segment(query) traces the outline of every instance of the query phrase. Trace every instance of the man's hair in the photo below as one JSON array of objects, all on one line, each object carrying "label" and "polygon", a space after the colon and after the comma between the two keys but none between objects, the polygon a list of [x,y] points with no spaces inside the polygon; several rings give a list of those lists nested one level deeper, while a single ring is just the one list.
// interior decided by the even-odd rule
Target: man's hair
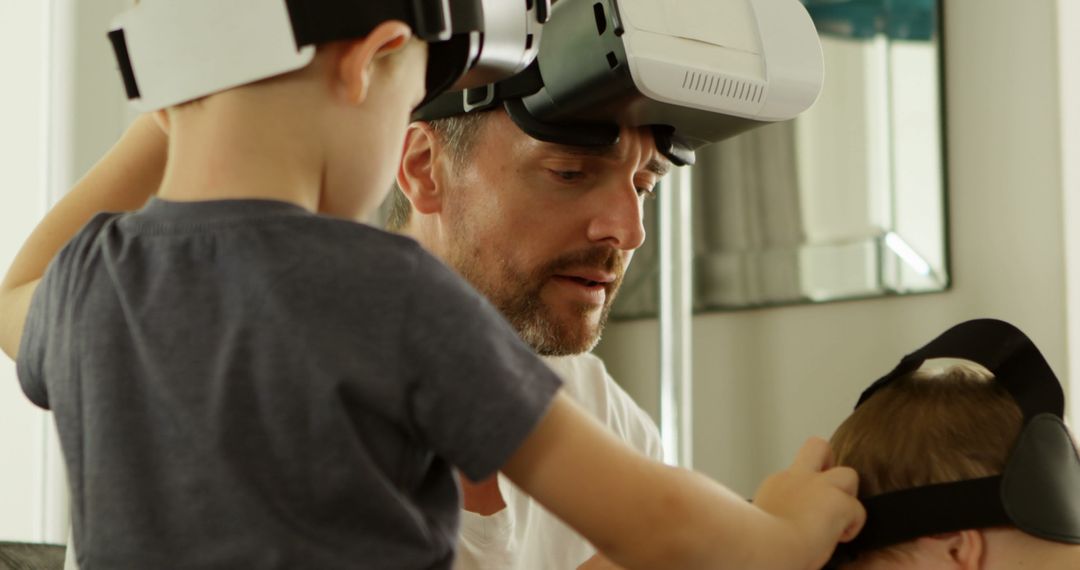
[{"label": "man's hair", "polygon": [[[966,365],[956,365],[942,371],[917,371],[896,379],[876,393],[848,417],[835,432],[831,440],[838,464],[852,467],[860,476],[860,496],[867,497],[910,488],[998,475],[1003,472],[1010,452],[1019,436],[1023,415],[1009,393],[984,369]],[[903,551],[903,544],[876,552],[894,558]]]},{"label": "man's hair", "polygon": [[[453,116],[428,122],[445,149],[451,161],[451,165],[456,171],[461,169],[471,155],[473,145],[483,120],[490,114],[485,111]],[[412,205],[396,183],[388,196],[386,228],[391,231],[401,231],[409,221],[412,211]]]}]

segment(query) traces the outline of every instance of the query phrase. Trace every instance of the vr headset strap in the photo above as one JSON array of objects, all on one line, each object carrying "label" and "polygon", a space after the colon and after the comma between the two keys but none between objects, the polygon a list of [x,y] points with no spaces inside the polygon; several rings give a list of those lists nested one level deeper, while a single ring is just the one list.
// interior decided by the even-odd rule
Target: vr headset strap
[{"label": "vr headset strap", "polygon": [[856,406],[860,405],[880,389],[899,377],[918,369],[925,360],[936,358],[960,358],[975,362],[986,367],[1009,392],[1023,412],[1025,425],[1032,418],[1042,413],[1050,413],[1062,418],[1064,411],[1064,394],[1050,366],[1031,340],[1013,325],[999,320],[981,319],[962,323],[951,328],[923,347],[905,357],[894,370],[877,381],[863,392]]},{"label": "vr headset strap", "polygon": [[124,84],[126,96],[130,99],[138,99],[141,95],[130,58],[127,45],[126,37],[122,28],[108,32],[108,37],[113,47],[117,60],[122,79]]},{"label": "vr headset strap", "polygon": [[447,18],[448,12],[444,12],[442,2],[435,0],[362,1],[336,0],[285,0],[293,25],[297,47],[366,36],[380,23],[391,20],[400,20],[410,25],[418,36],[426,41],[436,41],[448,39],[451,33],[451,23]]},{"label": "vr headset strap", "polygon": [[1001,503],[1000,494],[1001,476],[994,476],[985,478],[921,487],[883,494],[863,500],[868,516],[866,525],[857,538],[842,548],[855,552],[870,550],[915,539],[921,536],[991,526],[1012,524]]},{"label": "vr headset strap", "polygon": [[[526,70],[506,80],[458,93],[445,93],[421,108],[413,116],[413,120],[430,121],[494,108],[501,104],[509,116],[520,129],[533,138],[552,143],[579,146],[604,146],[618,143],[620,132],[618,126],[605,123],[585,123],[551,124],[535,119],[526,108],[523,98],[541,90],[544,85],[538,62],[534,61]],[[669,127],[653,127],[654,142],[661,153],[679,167],[695,163],[695,152],[673,135]]]},{"label": "vr headset strap", "polygon": [[544,86],[538,63],[535,61],[523,71],[503,81],[457,92],[444,93],[416,111],[413,116],[413,120],[430,121],[494,108],[506,102],[517,100],[537,92]]}]

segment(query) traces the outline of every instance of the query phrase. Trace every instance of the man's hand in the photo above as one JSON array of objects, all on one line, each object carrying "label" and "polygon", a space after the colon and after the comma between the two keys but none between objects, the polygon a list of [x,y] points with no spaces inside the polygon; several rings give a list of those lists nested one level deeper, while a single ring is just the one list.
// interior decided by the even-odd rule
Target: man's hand
[{"label": "man's hand", "polygon": [[464,510],[484,516],[490,516],[500,511],[506,507],[505,503],[498,485],[497,474],[476,484],[463,475],[459,476],[462,489]]},{"label": "man's hand", "polygon": [[827,442],[819,438],[811,438],[803,446],[789,468],[768,478],[760,487],[754,501],[755,505],[778,518],[774,539],[779,547],[786,543],[794,555],[793,560],[814,561],[808,568],[819,568],[827,562],[837,543],[851,541],[865,524],[866,512],[857,499],[858,477],[854,470],[846,467],[834,467],[832,453]]}]

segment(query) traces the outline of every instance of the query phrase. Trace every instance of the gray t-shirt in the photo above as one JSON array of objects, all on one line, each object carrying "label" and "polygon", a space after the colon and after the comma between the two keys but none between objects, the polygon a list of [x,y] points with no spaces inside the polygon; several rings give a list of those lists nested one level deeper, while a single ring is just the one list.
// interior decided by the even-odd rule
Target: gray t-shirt
[{"label": "gray t-shirt", "polygon": [[288,203],[254,200],[184,203],[154,200],[138,213],[97,215],[55,258],[34,296],[17,362],[23,391],[37,405],[54,410],[71,484],[74,536],[81,570],[169,568],[384,568],[405,569],[450,568],[456,536],[459,499],[451,465],[477,480],[499,468],[540,420],[561,383],[480,295],[409,239],[358,224],[316,216]]}]

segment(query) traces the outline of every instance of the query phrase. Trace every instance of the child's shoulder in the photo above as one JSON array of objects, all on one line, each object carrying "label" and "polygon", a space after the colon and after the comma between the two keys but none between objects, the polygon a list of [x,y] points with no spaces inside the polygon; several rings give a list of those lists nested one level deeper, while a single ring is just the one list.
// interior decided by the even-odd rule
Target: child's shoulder
[{"label": "child's shoulder", "polygon": [[408,288],[431,294],[446,293],[452,290],[471,297],[476,295],[472,288],[455,272],[411,237],[382,230],[372,226],[334,219],[326,218],[330,234],[322,236],[322,240],[335,243],[335,255],[340,256],[340,263],[358,269],[368,281],[378,275],[384,278],[376,281],[404,278],[409,280]]},{"label": "child's shoulder", "polygon": [[404,278],[411,280],[418,279],[429,283],[446,280],[442,273],[453,273],[412,237],[386,231],[369,225],[320,216],[311,220],[319,228],[308,247],[324,259],[331,259],[340,267],[349,267],[368,280],[376,276]]},{"label": "child's shoulder", "polygon": [[386,231],[370,225],[317,215],[311,221],[318,230],[316,238],[319,242],[323,242],[336,253],[354,259],[358,256],[367,256],[383,259],[415,260],[418,256],[425,256],[426,252],[418,242],[411,237]]},{"label": "child's shoulder", "polygon": [[123,213],[109,212],[99,212],[91,217],[83,226],[58,252],[53,265],[64,265],[78,262],[93,255],[99,237],[110,225],[123,216]]}]

